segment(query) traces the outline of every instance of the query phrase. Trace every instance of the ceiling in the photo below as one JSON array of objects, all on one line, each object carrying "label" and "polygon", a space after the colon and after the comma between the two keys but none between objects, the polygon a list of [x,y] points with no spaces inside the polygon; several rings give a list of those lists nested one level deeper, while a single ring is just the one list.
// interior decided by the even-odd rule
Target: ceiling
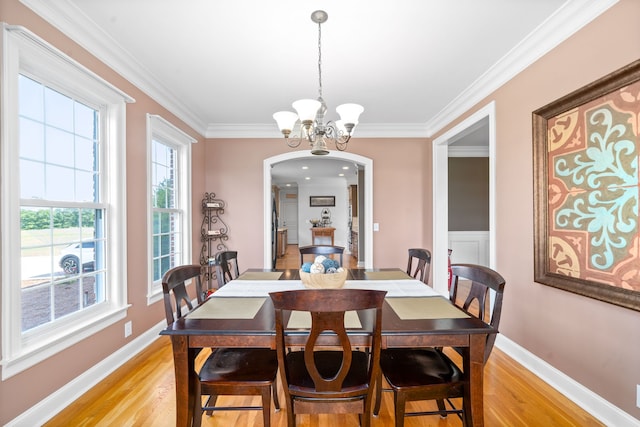
[{"label": "ceiling", "polygon": [[207,138],[278,138],[280,134],[271,114],[281,110],[292,110],[291,101],[318,96],[318,26],[309,19],[313,10],[322,9],[328,13],[328,21],[322,25],[322,93],[328,107],[327,120],[336,119],[335,106],[350,101],[365,106],[354,137],[429,137],[609,7],[596,0],[275,0],[56,0],[20,0]]}]

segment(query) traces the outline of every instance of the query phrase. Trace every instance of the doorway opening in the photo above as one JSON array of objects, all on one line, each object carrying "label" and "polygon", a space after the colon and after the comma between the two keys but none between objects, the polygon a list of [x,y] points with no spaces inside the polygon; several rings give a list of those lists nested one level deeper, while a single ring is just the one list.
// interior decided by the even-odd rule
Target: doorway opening
[{"label": "doorway opening", "polygon": [[[346,152],[332,151],[323,158],[349,161],[357,165],[364,178],[362,192],[364,197],[362,213],[360,235],[362,246],[359,255],[359,264],[366,268],[373,268],[373,163],[372,159]],[[272,206],[272,185],[271,170],[273,165],[290,160],[294,160],[307,158],[317,160],[318,156],[313,155],[307,151],[294,151],[268,158],[263,161],[263,168],[264,230],[264,268],[271,268],[272,262],[272,216],[271,212]]]},{"label": "doorway opening", "polygon": [[451,144],[460,139],[461,135],[465,135],[478,127],[480,123],[486,123],[488,127],[489,188],[489,221],[488,246],[489,268],[495,268],[495,184],[496,180],[495,155],[495,101],[487,105],[435,140],[433,144],[433,193],[434,197],[433,208],[433,242],[432,265],[434,289],[443,294],[448,294],[447,285],[448,281],[447,262],[449,245],[448,166],[449,149]]}]

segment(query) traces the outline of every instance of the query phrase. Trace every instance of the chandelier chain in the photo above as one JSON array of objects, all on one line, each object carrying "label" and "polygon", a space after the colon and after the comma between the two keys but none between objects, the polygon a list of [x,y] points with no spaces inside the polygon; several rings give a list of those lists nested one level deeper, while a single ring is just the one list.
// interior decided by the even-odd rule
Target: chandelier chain
[{"label": "chandelier chain", "polygon": [[322,62],[321,40],[321,23],[318,23],[318,70],[319,86],[318,90],[319,94],[319,97],[322,98],[322,66],[321,68]]}]

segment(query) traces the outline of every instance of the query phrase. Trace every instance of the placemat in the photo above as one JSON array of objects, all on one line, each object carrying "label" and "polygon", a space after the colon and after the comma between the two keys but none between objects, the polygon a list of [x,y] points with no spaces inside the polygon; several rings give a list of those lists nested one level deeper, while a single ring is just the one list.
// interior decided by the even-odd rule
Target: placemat
[{"label": "placemat", "polygon": [[401,320],[431,319],[452,318],[468,318],[469,316],[455,306],[448,300],[442,297],[426,297],[422,298],[387,298],[386,300]]},{"label": "placemat", "polygon": [[[291,329],[311,329],[311,316],[309,312],[303,311],[292,311],[287,327]],[[345,328],[362,328],[359,318],[356,311],[345,311]]]},{"label": "placemat", "polygon": [[376,271],[374,272],[365,272],[365,277],[370,280],[387,280],[408,279],[413,279],[403,271]]},{"label": "placemat", "polygon": [[215,297],[209,299],[195,310],[184,317],[194,319],[253,319],[264,303],[267,298],[259,297],[235,298]]},{"label": "placemat", "polygon": [[282,272],[244,272],[235,280],[277,280],[281,278]]}]

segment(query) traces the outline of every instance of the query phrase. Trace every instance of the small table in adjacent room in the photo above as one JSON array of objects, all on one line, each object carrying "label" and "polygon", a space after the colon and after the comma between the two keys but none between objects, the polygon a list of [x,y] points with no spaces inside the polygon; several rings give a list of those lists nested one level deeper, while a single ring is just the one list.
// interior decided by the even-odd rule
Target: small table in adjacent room
[{"label": "small table in adjacent room", "polygon": [[322,241],[327,239],[325,238],[330,238],[331,243],[330,244],[332,247],[334,244],[334,234],[335,228],[331,227],[311,227],[312,237],[312,245],[323,244],[327,243],[316,243],[316,239],[320,239]]}]

